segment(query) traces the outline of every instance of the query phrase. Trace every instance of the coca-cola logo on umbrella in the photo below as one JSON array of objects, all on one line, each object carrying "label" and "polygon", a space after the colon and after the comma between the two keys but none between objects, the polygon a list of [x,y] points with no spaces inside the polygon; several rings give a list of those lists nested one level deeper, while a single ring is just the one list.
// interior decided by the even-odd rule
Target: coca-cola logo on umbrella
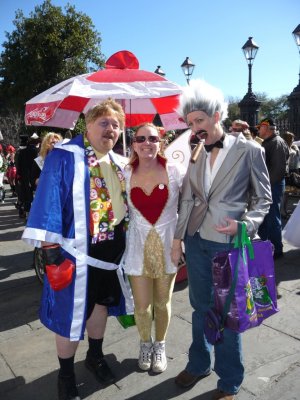
[{"label": "coca-cola logo on umbrella", "polygon": [[57,101],[59,102],[55,102],[44,104],[38,105],[36,104],[32,105],[32,110],[29,104],[27,107],[27,112],[25,118],[25,123],[29,125],[33,122],[40,123],[42,124],[50,120],[54,114],[61,101]]}]

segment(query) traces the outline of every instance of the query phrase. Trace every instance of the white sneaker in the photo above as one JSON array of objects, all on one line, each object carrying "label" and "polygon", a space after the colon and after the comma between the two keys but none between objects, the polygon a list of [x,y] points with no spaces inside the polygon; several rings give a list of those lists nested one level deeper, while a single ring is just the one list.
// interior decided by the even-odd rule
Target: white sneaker
[{"label": "white sneaker", "polygon": [[141,342],[140,345],[140,350],[138,364],[140,368],[141,369],[145,371],[150,370],[152,361],[152,357],[153,347],[152,342]]},{"label": "white sneaker", "polygon": [[167,360],[165,352],[165,341],[160,341],[162,342],[155,342],[153,348],[153,358],[152,371],[156,373],[160,373],[166,370],[167,366]]}]

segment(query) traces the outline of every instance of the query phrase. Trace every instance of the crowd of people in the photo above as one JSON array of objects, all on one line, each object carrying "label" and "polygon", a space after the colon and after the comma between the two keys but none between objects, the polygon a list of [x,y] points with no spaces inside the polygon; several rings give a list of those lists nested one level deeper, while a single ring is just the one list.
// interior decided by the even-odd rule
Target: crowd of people
[{"label": "crowd of people", "polygon": [[[186,170],[181,164],[168,161],[164,155],[160,128],[151,123],[144,123],[134,129],[129,160],[113,151],[125,124],[125,115],[121,105],[109,98],[90,109],[85,116],[86,131],[70,140],[63,140],[59,134],[50,132],[42,140],[35,134],[17,152],[12,145],[5,153],[0,146],[0,185],[6,173],[13,195],[17,194],[20,216],[28,218],[22,239],[36,247],[41,247],[46,265],[40,313],[41,322],[55,334],[56,346],[59,368],[57,387],[59,400],[80,400],[76,379],[74,360],[77,348],[87,330],[88,344],[85,365],[102,385],[115,383],[115,376],[106,360],[103,344],[108,316],[133,314],[140,344],[137,353],[137,363],[140,370],[161,373],[167,369],[166,339],[171,315],[171,300],[177,272],[185,258],[188,276],[190,302],[193,309],[192,322],[192,338],[186,367],[174,378],[177,385],[186,389],[215,372],[219,378],[212,399],[234,399],[242,384],[245,375],[241,346],[241,335],[225,327],[223,342],[213,346],[207,342],[204,332],[204,316],[213,303],[212,260],[217,252],[232,249],[239,221],[245,223],[249,237],[270,240],[274,246],[274,260],[283,256],[282,231],[280,208],[284,191],[286,175],[290,172],[299,173],[299,149],[293,145],[294,135],[288,132],[281,138],[272,119],[265,118],[255,127],[242,120],[234,120],[228,133],[223,123],[227,116],[227,105],[220,90],[201,80],[192,80],[181,95],[178,113],[191,131],[190,147],[195,150],[200,140],[204,145]],[[215,355],[214,366],[210,355],[214,346]]]},{"label": "crowd of people", "polygon": [[11,197],[15,199],[15,205],[19,212],[20,218],[27,218],[34,196],[38,179],[46,156],[56,143],[63,140],[60,134],[53,132],[49,132],[41,138],[35,133],[30,136],[21,135],[20,147],[16,149],[13,145],[9,144],[6,146],[0,144],[0,199],[3,204],[6,193],[4,186],[4,179],[8,183],[11,193]]}]

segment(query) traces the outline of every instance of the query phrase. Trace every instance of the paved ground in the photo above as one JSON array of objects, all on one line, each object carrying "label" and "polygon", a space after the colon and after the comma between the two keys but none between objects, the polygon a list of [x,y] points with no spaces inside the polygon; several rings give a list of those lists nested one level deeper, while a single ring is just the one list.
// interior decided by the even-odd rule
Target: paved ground
[{"label": "paved ground", "polygon": [[[54,336],[42,326],[37,317],[41,291],[41,287],[32,268],[32,249],[20,240],[25,222],[19,218],[13,205],[14,199],[9,198],[0,207],[0,400],[56,400],[57,361],[54,349]],[[76,357],[76,373],[82,399],[97,400],[165,400],[169,399],[192,400],[208,400],[216,386],[217,378],[215,374],[200,382],[188,391],[182,391],[175,386],[174,377],[186,366],[188,349],[191,339],[191,308],[189,304],[187,286],[186,282],[176,285],[173,300],[172,318],[167,341],[168,370],[159,375],[137,371],[138,336],[134,327],[124,330],[113,317],[109,319],[104,346],[108,361],[117,376],[117,383],[107,388],[102,388],[85,368],[83,362],[87,348],[86,340],[80,344]],[[265,321],[263,325],[243,334],[244,357],[246,369],[246,376],[237,400],[300,400],[300,324],[299,320],[300,300],[300,251],[285,244],[284,257],[276,263],[276,273],[280,312]]]}]

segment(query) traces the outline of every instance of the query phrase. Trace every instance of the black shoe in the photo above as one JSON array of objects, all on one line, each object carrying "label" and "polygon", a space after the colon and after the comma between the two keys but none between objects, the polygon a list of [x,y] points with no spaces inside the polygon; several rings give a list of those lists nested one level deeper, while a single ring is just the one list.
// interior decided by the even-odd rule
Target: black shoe
[{"label": "black shoe", "polygon": [[61,400],[80,400],[80,398],[78,394],[78,391],[76,385],[75,376],[74,374],[69,377],[64,377],[58,376],[58,399]]},{"label": "black shoe", "polygon": [[85,364],[86,368],[90,370],[95,376],[97,380],[101,383],[105,385],[107,385],[111,384],[115,382],[115,377],[112,372],[104,358],[101,358],[97,359],[87,353],[86,359],[85,360]]},{"label": "black shoe", "polygon": [[273,259],[274,257],[274,261],[275,260],[282,258],[284,256],[283,252],[278,252],[280,253],[275,253]]}]

